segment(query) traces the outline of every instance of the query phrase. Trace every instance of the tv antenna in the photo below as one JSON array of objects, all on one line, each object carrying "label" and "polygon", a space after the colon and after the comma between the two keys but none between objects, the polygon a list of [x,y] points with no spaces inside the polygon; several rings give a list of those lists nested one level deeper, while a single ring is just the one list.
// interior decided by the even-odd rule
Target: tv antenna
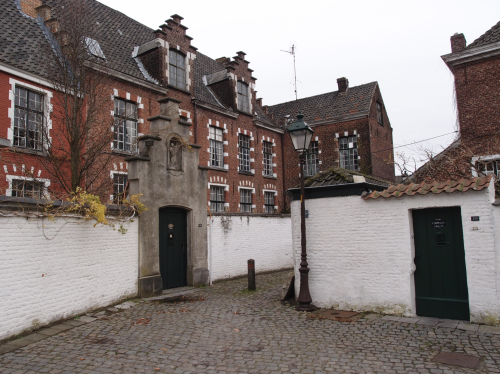
[{"label": "tv antenna", "polygon": [[296,100],[298,99],[297,96],[297,84],[296,73],[295,54],[295,48],[296,50],[295,44],[292,44],[289,51],[281,50],[283,52],[288,53],[293,56],[294,66],[294,79],[295,85],[294,83],[295,88],[295,92]]}]

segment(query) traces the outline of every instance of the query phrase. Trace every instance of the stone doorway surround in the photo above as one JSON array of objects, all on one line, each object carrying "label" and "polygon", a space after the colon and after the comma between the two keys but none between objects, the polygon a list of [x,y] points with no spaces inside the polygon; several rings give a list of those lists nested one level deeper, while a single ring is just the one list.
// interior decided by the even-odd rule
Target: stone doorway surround
[{"label": "stone doorway surround", "polygon": [[139,155],[127,158],[130,195],[142,194],[141,199],[148,209],[139,217],[139,278],[138,283],[139,293],[142,298],[154,297],[162,294],[163,288],[159,260],[159,209],[167,207],[175,207],[187,210],[187,284],[192,287],[208,283],[206,214],[207,200],[206,192],[207,178],[207,170],[199,165],[199,152],[200,146],[189,143],[189,128],[192,124],[179,115],[179,100],[167,97],[159,100],[160,106],[160,115],[150,118],[150,134],[139,138]]}]

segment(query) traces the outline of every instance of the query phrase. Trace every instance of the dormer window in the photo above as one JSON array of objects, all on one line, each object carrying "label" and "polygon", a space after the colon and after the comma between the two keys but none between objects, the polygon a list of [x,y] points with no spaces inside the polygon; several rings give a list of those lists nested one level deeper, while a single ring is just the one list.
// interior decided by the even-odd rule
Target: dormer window
[{"label": "dormer window", "polygon": [[171,49],[169,52],[169,84],[184,90],[186,89],[186,80],[185,61],[185,57],[177,51]]},{"label": "dormer window", "polygon": [[249,100],[248,89],[248,85],[242,82],[238,81],[237,84],[238,104],[238,109],[245,112],[249,112]]},{"label": "dormer window", "polygon": [[100,58],[104,60],[106,59],[104,54],[101,48],[99,43],[96,40],[86,37],[85,40],[86,45],[89,53],[95,57],[96,57]]}]

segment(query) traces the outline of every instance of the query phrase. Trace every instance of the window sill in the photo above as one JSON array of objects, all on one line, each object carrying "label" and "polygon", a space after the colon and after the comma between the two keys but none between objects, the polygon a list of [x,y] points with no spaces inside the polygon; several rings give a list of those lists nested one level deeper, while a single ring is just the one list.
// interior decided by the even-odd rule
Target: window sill
[{"label": "window sill", "polygon": [[253,114],[250,112],[246,112],[238,109],[237,111],[242,114],[249,116],[252,118],[253,118]]},{"label": "window sill", "polygon": [[48,154],[44,151],[41,151],[32,149],[16,147],[17,146],[12,146],[7,148],[8,149],[12,152],[17,153],[21,153],[28,154],[41,157],[46,157],[47,155]]},{"label": "window sill", "polygon": [[210,166],[208,166],[204,168],[207,168],[205,169],[216,171],[228,172],[228,170],[223,168],[216,167]]},{"label": "window sill", "polygon": [[138,152],[130,152],[118,150],[112,150],[111,153],[117,155],[126,157],[137,156],[138,154]]},{"label": "window sill", "polygon": [[277,180],[277,177],[271,176],[263,175],[264,178],[270,179]]},{"label": "window sill", "polygon": [[254,176],[256,175],[250,172],[240,171],[239,170],[239,174],[241,174],[250,176]]},{"label": "window sill", "polygon": [[185,89],[180,88],[174,85],[168,84],[167,83],[167,87],[173,89],[177,90],[184,93],[191,95],[191,92]]}]

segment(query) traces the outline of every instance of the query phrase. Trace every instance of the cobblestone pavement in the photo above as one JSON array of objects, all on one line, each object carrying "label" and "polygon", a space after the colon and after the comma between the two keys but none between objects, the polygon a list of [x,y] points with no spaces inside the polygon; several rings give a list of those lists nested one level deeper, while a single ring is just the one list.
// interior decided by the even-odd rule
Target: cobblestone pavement
[{"label": "cobblestone pavement", "polygon": [[[258,291],[251,293],[245,290],[245,279],[219,283],[190,294],[186,297],[204,299],[199,301],[175,303],[155,302],[142,302],[131,308],[121,310],[108,317],[78,326],[16,350],[0,355],[0,373],[239,373],[327,373],[500,373],[500,335],[484,332],[417,324],[378,318],[362,319],[352,323],[309,318],[277,300],[287,273],[276,273],[257,276]],[[440,351],[463,352],[482,357],[483,362],[477,371],[435,363],[430,360]]]}]

